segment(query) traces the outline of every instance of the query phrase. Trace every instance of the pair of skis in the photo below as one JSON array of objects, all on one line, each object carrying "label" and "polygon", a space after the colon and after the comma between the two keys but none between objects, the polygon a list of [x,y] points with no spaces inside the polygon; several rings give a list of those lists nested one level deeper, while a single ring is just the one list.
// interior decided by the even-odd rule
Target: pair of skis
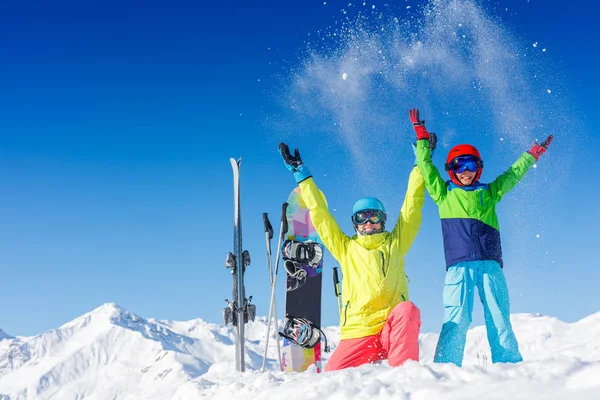
[{"label": "pair of skis", "polygon": [[250,264],[250,253],[246,250],[242,250],[242,233],[240,199],[240,172],[241,158],[237,160],[232,158],[230,161],[233,169],[234,187],[234,252],[227,255],[226,262],[226,267],[231,270],[233,278],[233,300],[225,300],[228,305],[223,309],[223,317],[225,325],[232,324],[236,329],[235,347],[236,371],[245,372],[245,325],[249,320],[254,321],[256,313],[255,305],[251,304],[252,296],[246,299],[245,294],[244,276],[246,267]]}]

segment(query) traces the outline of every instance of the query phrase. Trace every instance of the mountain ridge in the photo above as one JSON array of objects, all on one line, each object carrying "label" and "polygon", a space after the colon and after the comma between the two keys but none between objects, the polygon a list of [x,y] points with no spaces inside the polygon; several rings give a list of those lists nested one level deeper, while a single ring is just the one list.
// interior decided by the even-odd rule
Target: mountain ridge
[{"label": "mountain ridge", "polygon": [[[142,317],[115,303],[106,303],[56,328],[31,337],[13,337],[8,335],[0,341],[0,399],[21,400],[54,398],[137,399],[159,399],[175,398],[213,388],[212,377],[230,373],[234,370],[235,350],[235,328],[211,323],[198,318],[187,321],[159,320]],[[594,362],[600,358],[600,311],[573,323],[566,323],[554,317],[535,314],[513,314],[511,317],[524,357],[531,362],[541,362],[557,355],[582,362]],[[258,317],[255,321],[246,325],[246,358],[249,371],[258,371],[262,365],[267,324],[266,317]],[[464,365],[481,365],[484,355],[490,360],[484,326],[477,326],[470,329],[467,336]],[[420,337],[421,363],[431,363],[438,335],[434,333],[422,333]],[[267,369],[279,374],[275,343],[271,340],[268,354]],[[324,330],[334,350],[339,342],[339,327],[325,327]],[[325,353],[324,362],[330,356]]]}]

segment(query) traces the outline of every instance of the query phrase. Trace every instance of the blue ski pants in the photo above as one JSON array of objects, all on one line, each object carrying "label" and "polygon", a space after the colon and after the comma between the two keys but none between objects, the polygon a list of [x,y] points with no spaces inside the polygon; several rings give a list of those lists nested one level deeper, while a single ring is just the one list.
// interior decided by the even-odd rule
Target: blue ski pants
[{"label": "blue ski pants", "polygon": [[496,261],[490,260],[460,262],[448,268],[446,275],[443,294],[445,313],[444,321],[435,353],[434,362],[439,363],[453,363],[461,367],[463,358],[467,332],[472,319],[475,286],[476,286],[483,306],[488,341],[491,349],[492,362],[509,362],[514,363],[522,361],[522,357],[519,351],[517,341],[510,322],[509,298],[507,284],[501,267]]}]

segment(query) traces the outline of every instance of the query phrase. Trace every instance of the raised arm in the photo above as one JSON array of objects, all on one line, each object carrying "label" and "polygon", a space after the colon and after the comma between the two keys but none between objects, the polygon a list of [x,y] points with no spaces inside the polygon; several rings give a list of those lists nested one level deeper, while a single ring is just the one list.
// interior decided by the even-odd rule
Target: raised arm
[{"label": "raised arm", "polygon": [[408,185],[403,204],[396,225],[392,231],[392,235],[400,240],[401,252],[407,254],[420,228],[422,217],[422,209],[424,202],[425,185],[423,179],[417,167],[414,167],[409,176]]},{"label": "raised arm", "polygon": [[294,173],[294,176],[300,188],[303,200],[310,211],[310,218],[316,230],[324,244],[336,260],[340,261],[341,257],[345,253],[350,240],[348,236],[344,234],[330,212],[324,195],[318,188],[309,170],[301,160],[299,150],[295,149],[293,157],[290,153],[288,146],[282,142],[279,146],[279,151],[287,168]]},{"label": "raised arm", "polygon": [[505,194],[514,188],[536,161],[542,156],[554,138],[551,134],[545,141],[540,144],[534,142],[531,149],[528,151],[523,153],[511,167],[505,172],[496,178],[493,182],[489,184],[489,188],[492,198],[495,202],[499,202]]},{"label": "raised arm", "polygon": [[425,121],[419,119],[419,113],[418,109],[410,109],[409,116],[415,130],[417,138],[416,151],[416,162],[424,180],[428,191],[431,197],[436,204],[440,204],[445,198],[447,194],[447,187],[446,183],[441,176],[438,170],[432,162],[431,149],[436,147],[431,145],[435,142],[435,134],[428,132],[425,127]]}]

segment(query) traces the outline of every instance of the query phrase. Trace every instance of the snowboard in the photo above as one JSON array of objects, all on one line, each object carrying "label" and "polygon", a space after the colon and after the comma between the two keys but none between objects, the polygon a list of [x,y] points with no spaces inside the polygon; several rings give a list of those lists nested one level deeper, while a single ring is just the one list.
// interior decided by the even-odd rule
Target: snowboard
[{"label": "snowboard", "polygon": [[[302,199],[300,188],[296,187],[290,194],[287,201],[288,205],[286,212],[286,217],[288,224],[288,231],[285,239],[296,244],[311,246],[314,256],[314,250],[321,254],[317,263],[308,263],[298,262],[294,263],[295,270],[291,272],[286,263],[286,282],[285,315],[304,319],[317,326],[321,325],[321,299],[323,260],[322,255],[324,250],[324,246],[311,221],[309,211]],[[290,372],[297,372],[306,371],[310,365],[316,364],[317,372],[321,372],[321,355],[322,345],[320,339],[314,347],[308,348],[302,347],[286,338],[284,338],[282,350],[282,370]]]}]

